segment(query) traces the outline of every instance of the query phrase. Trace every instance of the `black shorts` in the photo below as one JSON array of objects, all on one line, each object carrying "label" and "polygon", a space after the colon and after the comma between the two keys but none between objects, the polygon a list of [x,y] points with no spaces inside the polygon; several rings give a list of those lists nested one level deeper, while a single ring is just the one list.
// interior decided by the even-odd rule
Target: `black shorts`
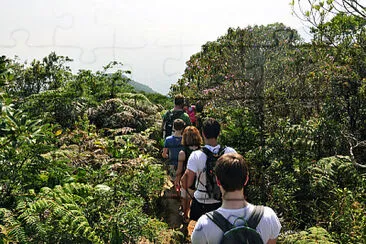
[{"label": "black shorts", "polygon": [[204,204],[200,203],[194,198],[193,197],[190,209],[190,219],[193,220],[197,221],[202,215],[208,212],[218,209],[222,204],[222,202],[210,204]]}]

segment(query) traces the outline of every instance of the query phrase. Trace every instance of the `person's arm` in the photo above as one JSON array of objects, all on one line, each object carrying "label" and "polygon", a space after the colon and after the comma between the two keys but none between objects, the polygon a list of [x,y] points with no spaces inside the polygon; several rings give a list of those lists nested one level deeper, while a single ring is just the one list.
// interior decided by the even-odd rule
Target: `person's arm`
[{"label": "person's arm", "polygon": [[165,128],[164,129],[165,119],[165,113],[162,117],[161,132],[162,135],[165,136],[164,134]]},{"label": "person's arm", "polygon": [[186,170],[184,174],[181,179],[182,185],[182,187],[186,190],[188,190],[188,186],[191,186],[194,182],[195,172],[191,171],[193,170],[187,169]]},{"label": "person's arm", "polygon": [[170,156],[168,156],[169,149],[164,147],[163,149],[162,156],[162,157],[166,159]]},{"label": "person's arm", "polygon": [[182,150],[181,150],[178,155],[178,164],[176,172],[175,186],[180,186],[180,181],[182,176],[184,172],[183,171],[183,166],[185,159],[185,152]]},{"label": "person's arm", "polygon": [[182,187],[187,190],[194,182],[197,169],[198,158],[197,151],[193,152],[192,152],[188,159],[187,165],[187,169],[185,170],[184,174],[181,179]]},{"label": "person's arm", "polygon": [[183,120],[186,124],[185,126],[189,126],[193,124],[191,123],[189,115],[185,112],[184,113],[184,114],[182,118]]},{"label": "person's arm", "polygon": [[260,224],[262,223],[261,229],[264,230],[268,230],[264,232],[262,234],[266,236],[262,237],[266,240],[267,240],[266,244],[276,244],[281,228],[281,224],[275,212],[269,207],[265,207],[265,213],[262,218],[265,221],[261,221]]}]

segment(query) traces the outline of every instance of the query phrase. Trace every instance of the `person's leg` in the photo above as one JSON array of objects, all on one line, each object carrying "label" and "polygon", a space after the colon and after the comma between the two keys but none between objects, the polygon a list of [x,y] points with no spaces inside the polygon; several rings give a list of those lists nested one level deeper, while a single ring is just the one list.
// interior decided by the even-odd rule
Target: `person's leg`
[{"label": "person's leg", "polygon": [[190,214],[190,207],[192,203],[192,199],[194,195],[195,190],[193,190],[189,188],[187,191],[188,195],[187,204],[187,215],[189,218]]},{"label": "person's leg", "polygon": [[186,202],[187,194],[185,190],[186,189],[180,188],[181,198],[182,214],[184,218],[184,214],[186,210],[185,210],[187,206],[186,207]]},{"label": "person's leg", "polygon": [[185,219],[189,219],[189,215],[190,203],[190,199],[187,195],[187,197],[183,199],[183,205],[184,217]]},{"label": "person's leg", "polygon": [[168,173],[170,177],[170,179],[173,183],[175,179],[175,174],[176,170],[174,165],[170,164],[172,165],[169,165],[169,169]]}]

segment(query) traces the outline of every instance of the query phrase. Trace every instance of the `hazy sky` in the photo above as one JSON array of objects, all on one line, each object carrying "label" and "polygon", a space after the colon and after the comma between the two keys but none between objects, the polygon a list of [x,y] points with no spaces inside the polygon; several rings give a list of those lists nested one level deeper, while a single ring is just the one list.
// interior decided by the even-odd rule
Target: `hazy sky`
[{"label": "hazy sky", "polygon": [[208,41],[216,40],[220,36],[226,34],[228,27],[240,27],[244,28],[249,25],[263,25],[279,22],[305,33],[305,27],[296,17],[291,14],[290,0],[220,0],[187,0],[183,1],[165,0],[63,0],[0,0],[0,54],[5,54],[11,58],[17,55],[22,60],[40,59],[54,51],[59,55],[68,56],[74,60],[70,65],[74,72],[80,69],[100,70],[113,59],[124,63],[123,68],[132,71],[131,79],[147,85],[163,94],[167,93],[171,84],[176,82],[183,73],[185,68],[185,63],[191,55],[199,51],[202,45]]}]

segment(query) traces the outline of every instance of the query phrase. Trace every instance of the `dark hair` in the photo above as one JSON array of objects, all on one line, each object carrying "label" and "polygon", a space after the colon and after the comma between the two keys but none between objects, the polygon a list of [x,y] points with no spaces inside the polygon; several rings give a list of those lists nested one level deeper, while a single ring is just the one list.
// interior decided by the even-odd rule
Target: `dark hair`
[{"label": "dark hair", "polygon": [[197,101],[195,107],[196,107],[196,111],[199,113],[201,113],[203,110],[204,105],[203,105],[202,101],[198,100],[200,101]]},{"label": "dark hair", "polygon": [[184,100],[185,100],[183,95],[181,94],[177,94],[174,99],[174,104],[178,106],[183,106],[184,104]]},{"label": "dark hair", "polygon": [[219,135],[221,127],[220,126],[219,122],[217,121],[213,118],[208,118],[208,119],[204,121],[203,126],[203,130],[204,136],[208,139],[213,138],[217,138]]},{"label": "dark hair", "polygon": [[189,101],[186,97],[184,100],[184,106],[188,106],[189,108],[190,104]]},{"label": "dark hair", "polygon": [[221,156],[217,161],[215,169],[215,173],[222,186],[225,191],[229,192],[237,190],[241,190],[244,186],[248,175],[248,167],[246,162],[242,155],[235,153],[228,153]]},{"label": "dark hair", "polygon": [[181,119],[175,119],[173,123],[173,126],[174,130],[179,130],[177,131],[182,130],[185,128],[185,122]]},{"label": "dark hair", "polygon": [[203,143],[202,138],[198,129],[194,126],[188,126],[184,129],[182,137],[182,145],[185,146],[199,146]]}]

